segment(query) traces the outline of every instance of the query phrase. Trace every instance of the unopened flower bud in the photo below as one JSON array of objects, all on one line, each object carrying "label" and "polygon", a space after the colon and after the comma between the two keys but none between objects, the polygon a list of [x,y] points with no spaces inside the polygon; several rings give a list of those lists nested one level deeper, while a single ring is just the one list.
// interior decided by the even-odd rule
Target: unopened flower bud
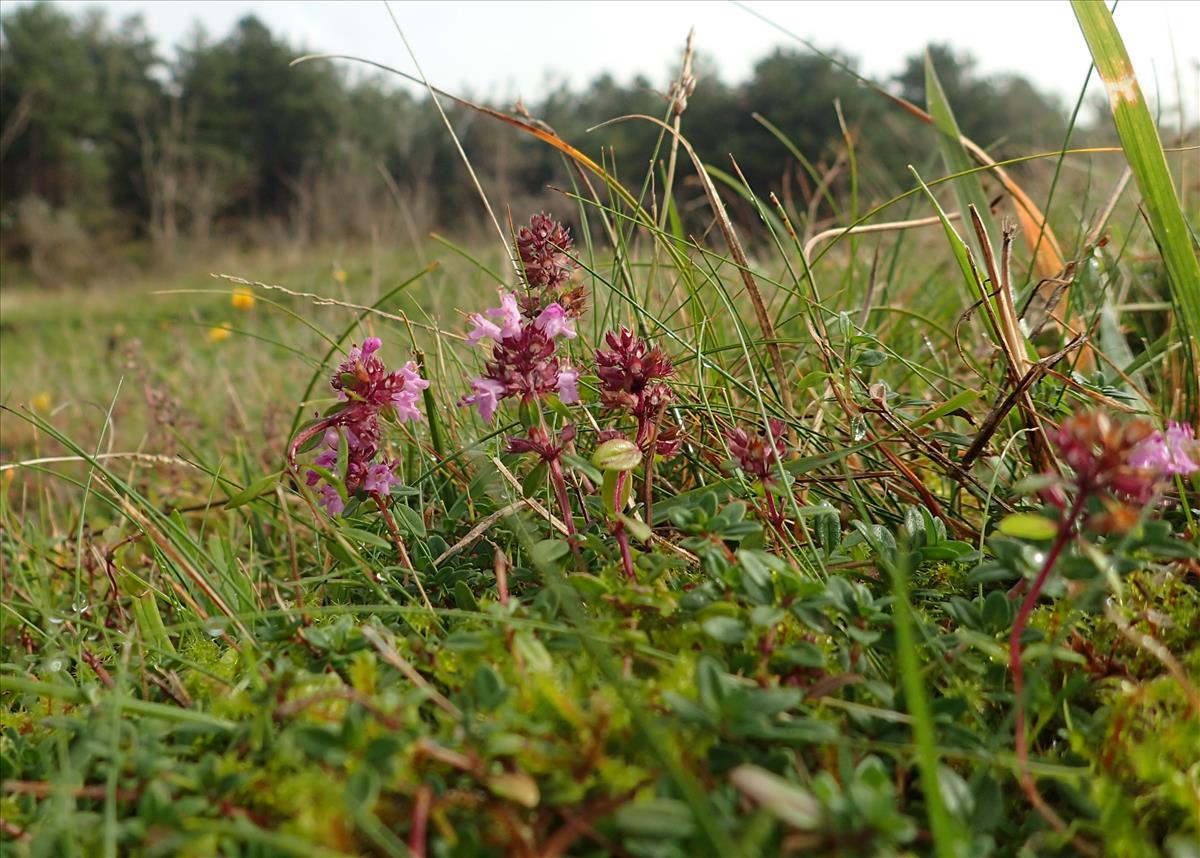
[{"label": "unopened flower bud", "polygon": [[594,466],[602,470],[611,471],[629,471],[636,467],[641,461],[642,455],[637,445],[627,439],[619,438],[614,438],[604,442],[598,446],[593,454],[591,461]]}]

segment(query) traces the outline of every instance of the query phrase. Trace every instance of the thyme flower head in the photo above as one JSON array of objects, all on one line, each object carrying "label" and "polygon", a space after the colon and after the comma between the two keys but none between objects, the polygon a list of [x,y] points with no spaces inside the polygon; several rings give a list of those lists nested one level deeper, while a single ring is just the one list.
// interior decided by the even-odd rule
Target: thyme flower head
[{"label": "thyme flower head", "polygon": [[773,483],[777,478],[779,463],[786,452],[786,427],[782,422],[773,418],[769,422],[769,433],[764,431],[749,432],[739,426],[727,435],[729,447],[740,469],[750,477],[764,484]]},{"label": "thyme flower head", "polygon": [[[330,515],[340,515],[345,507],[346,499],[360,493],[378,496],[389,495],[392,486],[400,482],[395,475],[396,462],[386,460],[375,461],[379,451],[381,431],[380,417],[401,421],[421,421],[422,415],[418,407],[420,392],[429,387],[429,382],[421,377],[417,363],[410,361],[395,371],[389,371],[377,354],[382,345],[380,339],[373,337],[353,347],[330,380],[330,386],[342,401],[338,409],[325,418],[325,430],[320,451],[313,461],[314,468],[306,472],[306,483],[313,488],[320,486],[317,499]],[[339,461],[343,438],[345,442],[346,456],[344,463]],[[344,494],[330,477],[340,480]]]}]

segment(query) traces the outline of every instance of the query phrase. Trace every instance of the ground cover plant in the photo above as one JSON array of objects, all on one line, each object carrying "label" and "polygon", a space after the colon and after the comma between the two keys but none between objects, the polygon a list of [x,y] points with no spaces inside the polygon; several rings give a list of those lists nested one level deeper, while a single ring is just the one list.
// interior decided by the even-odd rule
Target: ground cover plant
[{"label": "ground cover plant", "polygon": [[[646,176],[624,182],[620,151],[593,157],[530,118],[495,117],[562,154],[557,214],[508,211],[481,193],[495,236],[477,249],[443,237],[414,249],[246,261],[236,274],[127,289],[128,306],[75,296],[5,295],[0,768],[5,855],[1192,855],[1200,851],[1200,604],[1197,597],[1198,333],[1194,190],[1173,185],[1167,162],[1194,167],[1194,146],[1163,147],[1105,7],[1080,2],[1077,13],[1111,97],[1121,147],[1032,157],[1057,169],[1036,189],[960,134],[931,62],[925,104],[894,108],[935,130],[935,152],[914,152],[911,187],[872,207],[857,195],[854,135],[846,129],[846,188],[817,173],[811,200],[794,206],[744,181],[736,165],[704,165],[686,142],[691,47],[661,117],[618,117],[660,130],[659,150]],[[811,166],[783,131],[763,123],[785,157]]]}]

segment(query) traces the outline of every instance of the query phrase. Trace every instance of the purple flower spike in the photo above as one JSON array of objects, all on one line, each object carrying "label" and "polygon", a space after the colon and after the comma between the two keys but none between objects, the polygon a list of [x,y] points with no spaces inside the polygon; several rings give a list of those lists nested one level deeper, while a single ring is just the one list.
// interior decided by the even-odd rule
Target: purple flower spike
[{"label": "purple flower spike", "polygon": [[502,337],[501,329],[493,323],[485,319],[482,314],[474,313],[468,316],[468,320],[474,327],[468,332],[467,339],[468,345],[476,345],[485,339],[491,339],[498,342]]},{"label": "purple flower spike", "polygon": [[422,415],[417,406],[417,394],[415,390],[404,389],[395,393],[390,404],[394,410],[399,421],[422,421]]},{"label": "purple flower spike", "polygon": [[323,506],[331,517],[339,516],[344,510],[345,504],[335,487],[327,484],[322,488],[318,502]]},{"label": "purple flower spike", "polygon": [[551,217],[543,213],[532,216],[529,226],[520,228],[517,238],[517,250],[522,263],[527,283],[533,289],[556,288],[569,279],[572,270],[577,264],[567,255],[573,245],[569,230]]},{"label": "purple flower spike", "polygon": [[729,447],[739,467],[748,476],[765,484],[775,482],[779,461],[786,453],[786,428],[781,421],[773,418],[769,422],[769,433],[762,431],[754,433],[739,427],[727,435]]},{"label": "purple flower spike", "polygon": [[[331,469],[337,464],[337,453],[339,444],[337,430],[330,429],[324,434],[324,448],[314,460],[313,465],[327,470]],[[315,486],[322,478],[320,474],[313,470],[309,470],[306,475],[306,482],[308,486]]]},{"label": "purple flower spike", "polygon": [[[351,348],[345,360],[339,367],[329,383],[344,404],[326,418],[323,445],[314,460],[314,466],[330,471],[338,467],[338,452],[344,435],[348,454],[343,471],[336,474],[348,496],[367,494],[386,495],[398,480],[394,475],[394,463],[375,463],[380,447],[380,415],[401,421],[419,421],[423,417],[418,407],[420,392],[429,387],[429,382],[421,377],[418,365],[411,361],[391,373],[377,355],[382,342],[374,336]],[[335,486],[325,482],[317,493],[319,502],[331,516],[341,515],[346,501]],[[324,482],[324,477],[315,470],[308,470],[305,481],[314,488]]]}]

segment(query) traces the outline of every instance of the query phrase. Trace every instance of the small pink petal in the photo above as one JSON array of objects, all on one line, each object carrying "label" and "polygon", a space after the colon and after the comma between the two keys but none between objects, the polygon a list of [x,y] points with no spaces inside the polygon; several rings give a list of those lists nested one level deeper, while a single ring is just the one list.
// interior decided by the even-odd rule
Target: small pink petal
[{"label": "small pink petal", "polygon": [[505,385],[490,378],[482,377],[472,380],[473,395],[465,396],[459,404],[465,406],[472,405],[476,406],[482,419],[490,423],[496,409],[505,392]]},{"label": "small pink petal", "polygon": [[568,368],[560,369],[557,384],[557,389],[560,401],[564,404],[573,404],[579,402],[579,396],[577,384],[579,375],[578,371]]},{"label": "small pink petal", "polygon": [[567,315],[563,307],[556,302],[543,309],[535,321],[535,325],[541,329],[548,337],[553,338],[561,335],[569,339],[576,337],[576,331],[573,322]]},{"label": "small pink petal", "polygon": [[467,334],[467,341],[469,345],[475,345],[486,338],[499,342],[503,337],[503,332],[497,325],[483,318],[482,314],[474,313],[467,318],[475,327]]}]

